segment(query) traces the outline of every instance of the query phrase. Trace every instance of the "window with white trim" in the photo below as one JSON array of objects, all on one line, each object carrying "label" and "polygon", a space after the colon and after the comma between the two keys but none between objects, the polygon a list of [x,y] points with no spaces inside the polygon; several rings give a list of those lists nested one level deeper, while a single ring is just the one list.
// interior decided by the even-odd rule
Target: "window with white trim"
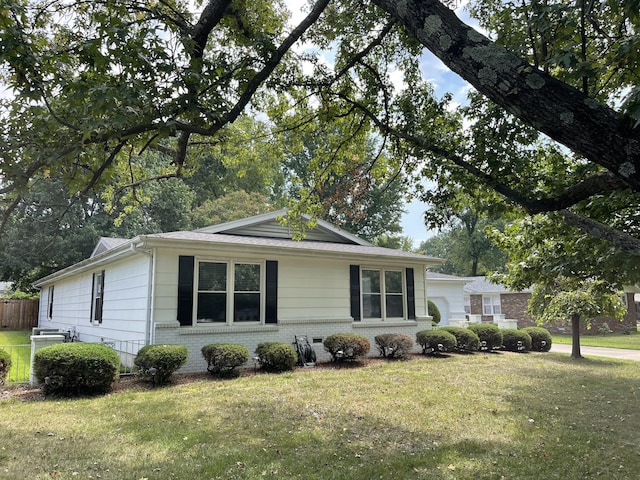
[{"label": "window with white trim", "polygon": [[491,296],[483,296],[482,303],[483,301],[483,315],[487,315],[502,314],[501,310],[500,295],[493,295]]},{"label": "window with white trim", "polygon": [[471,314],[471,306],[470,295],[464,295],[464,310],[466,314]]},{"label": "window with white trim", "polygon": [[404,318],[405,312],[405,289],[403,272],[399,270],[369,269],[362,269],[361,277],[362,279],[362,306],[363,318],[368,319]]},{"label": "window with white trim", "polygon": [[197,271],[197,295],[196,324],[217,323],[260,322],[262,318],[262,294],[263,290],[262,267],[261,263],[222,262],[199,261]]}]

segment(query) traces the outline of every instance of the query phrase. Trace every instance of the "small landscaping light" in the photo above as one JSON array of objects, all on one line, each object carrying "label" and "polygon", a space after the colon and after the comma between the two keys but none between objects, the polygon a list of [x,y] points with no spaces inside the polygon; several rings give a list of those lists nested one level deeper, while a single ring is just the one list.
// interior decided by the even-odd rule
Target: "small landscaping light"
[{"label": "small landscaping light", "polygon": [[157,369],[154,367],[152,367],[147,370],[149,374],[152,378],[152,386],[155,387],[155,376],[157,372]]},{"label": "small landscaping light", "polygon": [[252,357],[252,359],[254,363],[254,373],[257,372],[257,368],[258,364],[260,361],[260,357],[255,356],[257,357]]}]

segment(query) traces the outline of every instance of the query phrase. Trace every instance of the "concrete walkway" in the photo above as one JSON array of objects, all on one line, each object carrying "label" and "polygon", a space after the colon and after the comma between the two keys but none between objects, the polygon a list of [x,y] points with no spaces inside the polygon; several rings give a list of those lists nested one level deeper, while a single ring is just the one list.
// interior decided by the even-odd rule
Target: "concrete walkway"
[{"label": "concrete walkway", "polygon": [[[624,360],[631,360],[640,361],[640,350],[618,349],[612,348],[581,346],[581,355],[584,357],[595,356],[612,358]],[[571,354],[572,345],[558,344],[552,344],[551,352]]]}]

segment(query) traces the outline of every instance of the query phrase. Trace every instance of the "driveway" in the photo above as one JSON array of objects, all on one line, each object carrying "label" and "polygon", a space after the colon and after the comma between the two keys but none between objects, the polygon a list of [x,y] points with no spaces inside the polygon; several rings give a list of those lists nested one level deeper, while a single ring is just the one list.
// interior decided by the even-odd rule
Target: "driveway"
[{"label": "driveway", "polygon": [[[582,356],[593,356],[606,357],[624,360],[631,360],[640,361],[640,350],[619,349],[611,348],[597,347],[581,346],[581,352]],[[551,352],[571,354],[571,345],[559,344],[552,344]]]}]

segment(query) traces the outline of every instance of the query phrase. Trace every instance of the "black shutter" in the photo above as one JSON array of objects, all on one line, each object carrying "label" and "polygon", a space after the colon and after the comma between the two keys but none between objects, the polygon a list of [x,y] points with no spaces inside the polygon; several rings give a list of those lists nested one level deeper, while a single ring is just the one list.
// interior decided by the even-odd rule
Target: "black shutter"
[{"label": "black shutter", "polygon": [[360,269],[359,265],[350,265],[350,305],[351,315],[355,321],[361,321],[360,293]]},{"label": "black shutter", "polygon": [[95,290],[96,282],[96,278],[95,280],[96,275],[97,274],[93,273],[92,278],[92,284],[91,301],[90,322],[91,324],[94,320],[95,311],[96,305],[95,297],[96,293]]},{"label": "black shutter", "polygon": [[414,268],[406,268],[406,277],[407,299],[407,315],[408,319],[414,320],[416,319],[415,306],[415,295],[414,272]]},{"label": "black shutter", "polygon": [[178,289],[178,298],[177,319],[181,326],[191,326],[193,322],[193,299],[194,277],[194,256],[179,256]]},{"label": "black shutter", "polygon": [[277,323],[277,315],[278,311],[277,307],[278,297],[278,261],[266,261],[266,280],[265,303],[265,323],[269,324],[272,323]]}]

